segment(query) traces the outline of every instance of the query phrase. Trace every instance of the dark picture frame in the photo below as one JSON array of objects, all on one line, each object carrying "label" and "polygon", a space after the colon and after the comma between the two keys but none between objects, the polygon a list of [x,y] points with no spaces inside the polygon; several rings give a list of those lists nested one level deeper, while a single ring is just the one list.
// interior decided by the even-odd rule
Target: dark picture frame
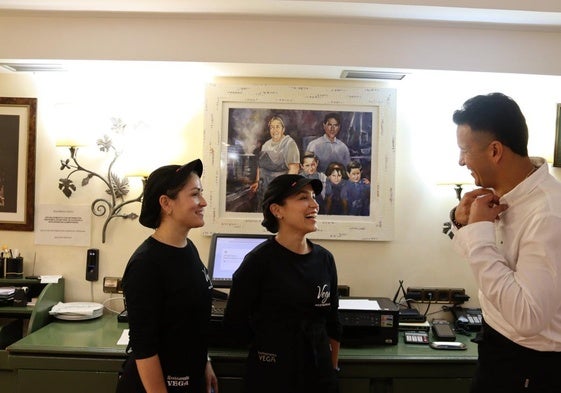
[{"label": "dark picture frame", "polygon": [[0,230],[23,231],[34,231],[34,226],[36,150],[36,128],[37,98],[0,97],[0,137],[2,141],[0,148]]},{"label": "dark picture frame", "polygon": [[[261,224],[263,216],[258,202],[252,203],[247,190],[256,173],[256,157],[260,148],[269,136],[268,123],[272,116],[281,115],[287,134],[293,138],[302,158],[309,142],[323,134],[324,115],[334,112],[341,114],[341,138],[351,150],[351,160],[360,157],[364,175],[370,180],[370,197],[368,214],[357,215],[335,214],[322,214],[321,209],[318,218],[318,230],[308,236],[317,239],[381,241],[393,240],[394,220],[395,128],[396,89],[365,87],[328,87],[272,85],[230,85],[212,84],[207,87],[206,100],[203,157],[205,165],[203,184],[208,205],[205,209],[205,225],[202,232],[206,235],[217,233],[246,233],[255,234],[267,232]],[[349,129],[351,125],[357,125],[351,119],[363,119],[361,130],[367,134],[366,143],[350,143]],[[243,141],[241,134],[250,136],[253,142]]]},{"label": "dark picture frame", "polygon": [[561,167],[561,104],[557,104],[556,128],[554,149],[553,166],[556,167]]}]

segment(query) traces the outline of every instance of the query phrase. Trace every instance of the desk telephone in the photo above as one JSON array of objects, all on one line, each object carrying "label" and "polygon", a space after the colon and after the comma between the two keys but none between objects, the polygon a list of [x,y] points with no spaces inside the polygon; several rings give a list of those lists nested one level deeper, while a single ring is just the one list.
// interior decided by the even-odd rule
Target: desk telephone
[{"label": "desk telephone", "polygon": [[471,308],[453,307],[451,310],[454,316],[456,327],[466,330],[470,332],[477,332],[481,329],[483,317],[482,316],[482,312],[480,308]]}]

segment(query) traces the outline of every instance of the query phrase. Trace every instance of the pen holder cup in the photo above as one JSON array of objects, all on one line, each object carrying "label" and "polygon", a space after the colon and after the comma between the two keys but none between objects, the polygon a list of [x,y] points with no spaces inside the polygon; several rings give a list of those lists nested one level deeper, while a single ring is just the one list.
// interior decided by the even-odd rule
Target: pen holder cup
[{"label": "pen holder cup", "polygon": [[28,289],[25,287],[21,288],[16,288],[15,290],[13,304],[14,307],[25,307],[27,304],[28,299],[27,298],[27,293]]},{"label": "pen holder cup", "polygon": [[23,278],[23,257],[17,257],[15,258],[5,258],[5,264],[4,268],[5,274],[5,278],[12,278],[10,279],[19,278]]}]

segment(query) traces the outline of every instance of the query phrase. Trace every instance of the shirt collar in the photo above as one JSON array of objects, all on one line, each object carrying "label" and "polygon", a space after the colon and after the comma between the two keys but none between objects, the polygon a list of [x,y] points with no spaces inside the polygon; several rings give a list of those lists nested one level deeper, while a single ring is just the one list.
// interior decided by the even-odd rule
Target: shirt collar
[{"label": "shirt collar", "polygon": [[545,159],[540,157],[530,157],[532,164],[537,167],[537,170],[525,179],[510,191],[499,199],[501,203],[513,204],[519,198],[530,193],[533,189],[545,180],[549,173],[548,165]]},{"label": "shirt collar", "polygon": [[329,138],[328,138],[326,134],[323,134],[322,137],[324,138],[325,142],[332,143],[336,143],[338,142],[338,138],[336,136],[332,142]]}]

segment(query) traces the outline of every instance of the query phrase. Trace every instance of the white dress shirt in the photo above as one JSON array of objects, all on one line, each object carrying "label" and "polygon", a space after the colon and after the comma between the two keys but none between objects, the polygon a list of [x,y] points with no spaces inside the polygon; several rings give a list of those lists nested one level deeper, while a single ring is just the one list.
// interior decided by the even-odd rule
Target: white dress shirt
[{"label": "white dress shirt", "polygon": [[500,202],[509,206],[494,223],[486,221],[470,224],[455,231],[454,246],[458,252],[468,260],[479,288],[479,299],[486,322],[497,331],[519,345],[541,351],[561,351],[561,184],[549,173],[545,160],[533,158],[533,163],[540,166],[534,173],[501,198]]}]

